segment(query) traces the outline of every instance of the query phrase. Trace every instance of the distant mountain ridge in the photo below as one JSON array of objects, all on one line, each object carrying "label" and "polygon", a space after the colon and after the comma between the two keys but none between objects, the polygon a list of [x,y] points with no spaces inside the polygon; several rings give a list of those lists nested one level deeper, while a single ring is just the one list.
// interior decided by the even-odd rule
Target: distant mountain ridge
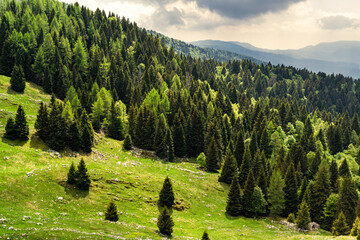
[{"label": "distant mountain ridge", "polygon": [[258,48],[251,45],[252,44],[237,42],[228,42],[216,40],[193,41],[191,44],[205,48],[211,48],[224,50],[252,57],[264,62],[270,62],[273,64],[283,64],[287,66],[293,66],[299,68],[306,68],[315,72],[324,72],[329,74],[338,73],[355,78],[360,78],[360,42],[354,41],[341,41],[337,42],[321,43],[314,46],[310,46],[295,50],[273,50]]}]

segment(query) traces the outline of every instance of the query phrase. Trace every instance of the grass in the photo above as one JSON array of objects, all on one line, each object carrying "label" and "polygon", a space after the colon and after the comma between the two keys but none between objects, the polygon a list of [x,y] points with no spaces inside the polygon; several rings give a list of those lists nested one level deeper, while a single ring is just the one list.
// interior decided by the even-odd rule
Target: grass
[{"label": "grass", "polygon": [[[334,239],[328,232],[318,231],[305,233],[296,231],[269,219],[228,218],[225,214],[225,209],[228,186],[217,181],[217,174],[202,172],[195,163],[165,163],[156,159],[136,157],[131,152],[122,150],[122,142],[97,136],[97,143],[92,154],[75,156],[71,151],[63,151],[60,158],[52,156],[45,145],[37,137],[33,136],[25,143],[14,142],[3,139],[0,143],[0,217],[8,221],[0,226],[0,238],[23,239],[163,239],[158,233],[156,223],[159,212],[156,202],[165,177],[169,176],[173,183],[176,200],[182,201],[187,208],[182,211],[173,210],[174,228],[173,239],[200,239],[203,231],[207,229],[211,239]],[[34,85],[28,85],[24,95],[7,92],[8,78],[0,77],[1,112],[15,113],[17,103],[23,103],[27,114],[36,116],[38,105],[36,94],[40,94],[40,99],[47,102],[51,99]],[[80,191],[65,183],[71,161],[78,165],[80,158],[84,158],[92,180],[90,192]],[[114,199],[120,213],[119,223],[112,223],[104,220],[103,213],[110,199]],[[35,120],[29,120],[32,129]],[[349,236],[337,239],[351,239]]]}]

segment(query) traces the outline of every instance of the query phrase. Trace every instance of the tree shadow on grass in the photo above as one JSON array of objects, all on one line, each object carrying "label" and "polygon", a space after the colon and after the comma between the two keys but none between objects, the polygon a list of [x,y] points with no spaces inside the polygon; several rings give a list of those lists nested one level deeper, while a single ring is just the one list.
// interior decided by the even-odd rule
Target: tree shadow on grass
[{"label": "tree shadow on grass", "polygon": [[30,147],[35,149],[39,149],[43,151],[47,151],[49,148],[47,146],[37,135],[33,134],[30,139]]},{"label": "tree shadow on grass", "polygon": [[10,140],[4,137],[2,137],[2,142],[11,146],[24,146],[27,142],[29,140]]},{"label": "tree shadow on grass", "polygon": [[60,181],[58,182],[63,188],[64,186],[64,191],[66,195],[70,195],[73,198],[78,199],[87,197],[89,195],[89,191],[87,190],[79,190],[75,185],[71,185],[69,184],[65,181]]},{"label": "tree shadow on grass", "polygon": [[232,216],[226,213],[224,213],[225,217],[229,220],[236,220],[242,217],[243,216]]}]

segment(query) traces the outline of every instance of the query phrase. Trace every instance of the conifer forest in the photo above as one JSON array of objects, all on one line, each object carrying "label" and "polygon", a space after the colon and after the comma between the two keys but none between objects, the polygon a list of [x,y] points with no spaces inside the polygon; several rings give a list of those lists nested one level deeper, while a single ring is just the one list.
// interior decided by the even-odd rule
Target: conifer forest
[{"label": "conifer forest", "polygon": [[[77,3],[69,4],[54,0],[1,0],[0,8],[0,87],[8,86],[0,96],[1,123],[0,166],[0,202],[0,239],[78,239],[86,232],[85,239],[160,239],[171,236],[175,239],[299,239],[319,239],[331,235],[346,235],[360,238],[360,81],[340,74],[330,74],[246,59],[217,60],[213,57],[200,58],[174,50],[173,46],[167,45],[164,36],[140,27],[125,17],[99,9],[93,11]],[[48,226],[45,222],[34,226],[27,222],[36,220],[35,211],[48,223],[59,218],[62,226]],[[23,97],[36,89],[42,94],[31,107]],[[41,203],[38,191],[53,192],[55,200]],[[29,182],[35,165],[47,172],[38,172],[39,183]],[[217,215],[217,221],[225,226],[211,227],[208,216]],[[255,224],[258,232],[247,235],[247,224]],[[138,172],[120,167],[129,162],[133,169],[142,167]],[[66,229],[83,221],[84,225],[66,231],[59,228]],[[56,201],[62,201],[61,212],[54,212],[57,207]],[[70,205],[72,201],[81,206],[71,205],[75,209],[71,220]],[[24,215],[32,215],[31,219],[22,219]],[[158,173],[153,169],[162,168],[164,172]],[[129,172],[140,175],[136,180]],[[106,160],[93,157],[105,155]],[[40,233],[32,228],[45,229]],[[232,221],[242,221],[231,226]],[[140,224],[137,228],[130,224]]]}]

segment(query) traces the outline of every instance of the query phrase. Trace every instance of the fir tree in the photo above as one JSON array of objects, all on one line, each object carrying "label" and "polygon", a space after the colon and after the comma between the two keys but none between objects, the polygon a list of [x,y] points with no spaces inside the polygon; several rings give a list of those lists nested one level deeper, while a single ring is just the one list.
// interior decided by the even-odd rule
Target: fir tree
[{"label": "fir tree", "polygon": [[265,167],[261,166],[257,179],[256,184],[258,186],[261,188],[263,195],[264,193],[265,198],[267,198],[267,188],[268,182],[266,181],[268,181],[265,173],[264,168]]},{"label": "fir tree", "polygon": [[332,235],[337,236],[341,235],[345,235],[349,234],[349,227],[348,227],[346,218],[343,212],[341,211],[336,220],[334,221],[331,232],[332,232]]},{"label": "fir tree", "polygon": [[326,230],[329,231],[331,231],[332,223],[333,223],[337,213],[338,205],[337,206],[339,197],[338,194],[334,194],[333,192],[328,198],[325,204],[325,207],[324,207],[322,223],[321,227]]},{"label": "fir tree", "polygon": [[17,92],[22,93],[24,92],[25,86],[25,75],[22,67],[20,66],[22,65],[15,65],[13,69],[11,79],[10,78],[11,89]]},{"label": "fir tree", "polygon": [[73,161],[69,169],[69,171],[67,175],[67,183],[71,184],[75,184],[77,181],[77,172],[75,168]]},{"label": "fir tree", "polygon": [[167,155],[168,161],[173,162],[174,162],[174,158],[175,156],[174,151],[174,147],[172,134],[170,129],[168,129],[166,135],[166,139],[168,148]]},{"label": "fir tree", "polygon": [[165,207],[171,208],[174,203],[174,195],[172,183],[168,177],[166,177],[164,181],[163,186],[159,194],[158,206]]},{"label": "fir tree", "polygon": [[79,151],[81,149],[82,143],[81,134],[79,130],[78,124],[76,122],[72,122],[69,128],[69,145],[71,149],[71,150],[75,151]]},{"label": "fir tree", "polygon": [[112,201],[110,201],[106,209],[105,216],[105,220],[116,222],[118,221],[119,217],[117,210],[116,204]]},{"label": "fir tree", "polygon": [[174,123],[174,137],[173,135],[174,143],[174,148],[175,156],[183,158],[186,154],[186,138],[185,134],[184,125],[183,125],[185,121],[184,116],[180,108],[179,108],[178,112],[175,114]]},{"label": "fir tree", "polygon": [[206,167],[209,172],[217,172],[217,171],[219,168],[219,158],[218,160],[220,150],[217,147],[215,139],[213,138],[210,143],[206,151]]},{"label": "fir tree", "polygon": [[284,189],[285,185],[284,178],[283,180],[279,170],[277,170],[272,173],[268,190],[268,201],[270,205],[270,215],[275,217],[279,216],[283,213],[285,206],[285,196]]},{"label": "fir tree", "polygon": [[246,180],[249,172],[252,166],[252,159],[249,147],[246,147],[243,156],[242,165],[240,166],[239,177],[239,182],[241,186],[244,186]]},{"label": "fir tree", "polygon": [[338,190],[338,177],[339,179],[338,167],[336,161],[337,160],[332,160],[331,164],[330,165],[330,182],[331,192],[336,193]]},{"label": "fir tree", "polygon": [[108,129],[108,133],[109,137],[110,137],[117,140],[124,140],[125,131],[125,127],[123,122],[119,117],[117,112],[116,111],[115,104],[116,103],[112,102],[110,111],[109,124]]},{"label": "fir tree", "polygon": [[16,134],[17,134],[16,138],[22,140],[28,140],[29,130],[29,126],[28,126],[26,118],[25,113],[22,106],[20,105],[19,105],[15,119],[15,124]]},{"label": "fir tree", "polygon": [[308,205],[305,200],[301,204],[299,209],[297,213],[296,222],[298,228],[307,230],[309,228],[309,224],[311,221],[310,214],[310,210]]},{"label": "fir tree", "polygon": [[239,132],[236,139],[234,154],[237,161],[237,163],[238,167],[241,167],[244,153],[245,149],[244,141],[242,132],[240,130]]},{"label": "fir tree", "polygon": [[124,141],[123,146],[124,149],[127,150],[131,150],[132,148],[132,140],[130,134],[127,134]]},{"label": "fir tree", "polygon": [[350,232],[350,236],[357,236],[358,234],[358,232],[360,228],[360,218],[358,217],[357,216],[353,224],[352,228]]},{"label": "fir tree", "polygon": [[316,176],[315,182],[313,185],[311,193],[311,204],[310,206],[311,210],[311,214],[312,220],[316,222],[321,223],[322,215],[323,214],[322,210],[330,194],[330,182],[328,178],[328,172],[326,167],[322,166],[319,170]]},{"label": "fir tree", "polygon": [[61,110],[59,105],[55,103],[50,113],[49,118],[49,135],[47,143],[50,148],[55,150],[60,151],[64,149],[66,144],[66,127],[65,120],[63,119]]},{"label": "fir tree", "polygon": [[251,199],[252,210],[254,214],[255,217],[258,216],[264,215],[266,213],[267,207],[267,203],[260,187],[256,186],[254,189]]},{"label": "fir tree", "polygon": [[12,117],[9,117],[7,121],[7,123],[5,127],[5,132],[4,137],[10,140],[13,140],[17,138],[17,129],[15,127],[15,123]]},{"label": "fir tree", "polygon": [[245,216],[249,217],[253,217],[254,211],[253,212],[252,201],[252,197],[254,190],[255,186],[255,182],[252,169],[250,169],[247,179],[245,183],[243,199],[244,213]]},{"label": "fir tree", "polygon": [[238,168],[236,160],[231,151],[230,147],[228,145],[226,152],[226,154],[223,166],[222,167],[221,174],[218,180],[219,182],[223,182],[229,184],[231,183],[234,175],[237,174],[237,170]]},{"label": "fir tree", "polygon": [[49,137],[49,113],[46,104],[45,104],[42,102],[41,102],[37,117],[35,124],[35,128],[37,132],[36,132],[37,134],[43,141],[47,141]]},{"label": "fir tree", "polygon": [[350,170],[348,164],[346,157],[341,164],[339,168],[339,175],[342,177],[344,177],[348,175],[349,176],[351,176]]},{"label": "fir tree", "polygon": [[171,235],[173,231],[174,222],[173,222],[170,211],[166,206],[161,212],[158,218],[157,225],[161,234],[172,236]]},{"label": "fir tree", "polygon": [[83,159],[81,159],[78,166],[77,176],[77,180],[76,184],[79,189],[82,190],[89,190],[90,184],[91,182],[90,177],[87,171],[88,171],[86,167],[85,163]]},{"label": "fir tree", "polygon": [[233,177],[230,187],[228,195],[226,210],[226,214],[230,215],[231,216],[239,216],[242,212],[243,209],[242,204],[240,185],[239,184],[237,175],[235,174]]},{"label": "fir tree", "polygon": [[210,239],[206,230],[205,230],[202,236],[201,240],[210,240]]},{"label": "fir tree", "polygon": [[353,222],[355,218],[355,212],[358,199],[358,195],[355,184],[351,177],[347,176],[345,177],[344,177],[340,187],[339,194],[338,210],[343,212],[347,220],[347,225],[350,226]]},{"label": "fir tree", "polygon": [[82,143],[82,150],[87,153],[91,153],[92,150],[91,131],[89,127],[85,127],[87,128],[83,129],[81,141]]},{"label": "fir tree", "polygon": [[290,213],[295,212],[297,209],[298,199],[297,192],[296,179],[294,166],[292,162],[291,162],[287,170],[285,177],[285,186],[284,190],[285,196],[285,204],[286,208],[284,210],[284,216],[286,216]]},{"label": "fir tree", "polygon": [[167,141],[166,137],[168,129],[168,128],[164,114],[161,114],[158,120],[158,121],[155,133],[154,148],[156,153],[158,157],[162,158],[166,158],[167,157],[168,149]]}]

